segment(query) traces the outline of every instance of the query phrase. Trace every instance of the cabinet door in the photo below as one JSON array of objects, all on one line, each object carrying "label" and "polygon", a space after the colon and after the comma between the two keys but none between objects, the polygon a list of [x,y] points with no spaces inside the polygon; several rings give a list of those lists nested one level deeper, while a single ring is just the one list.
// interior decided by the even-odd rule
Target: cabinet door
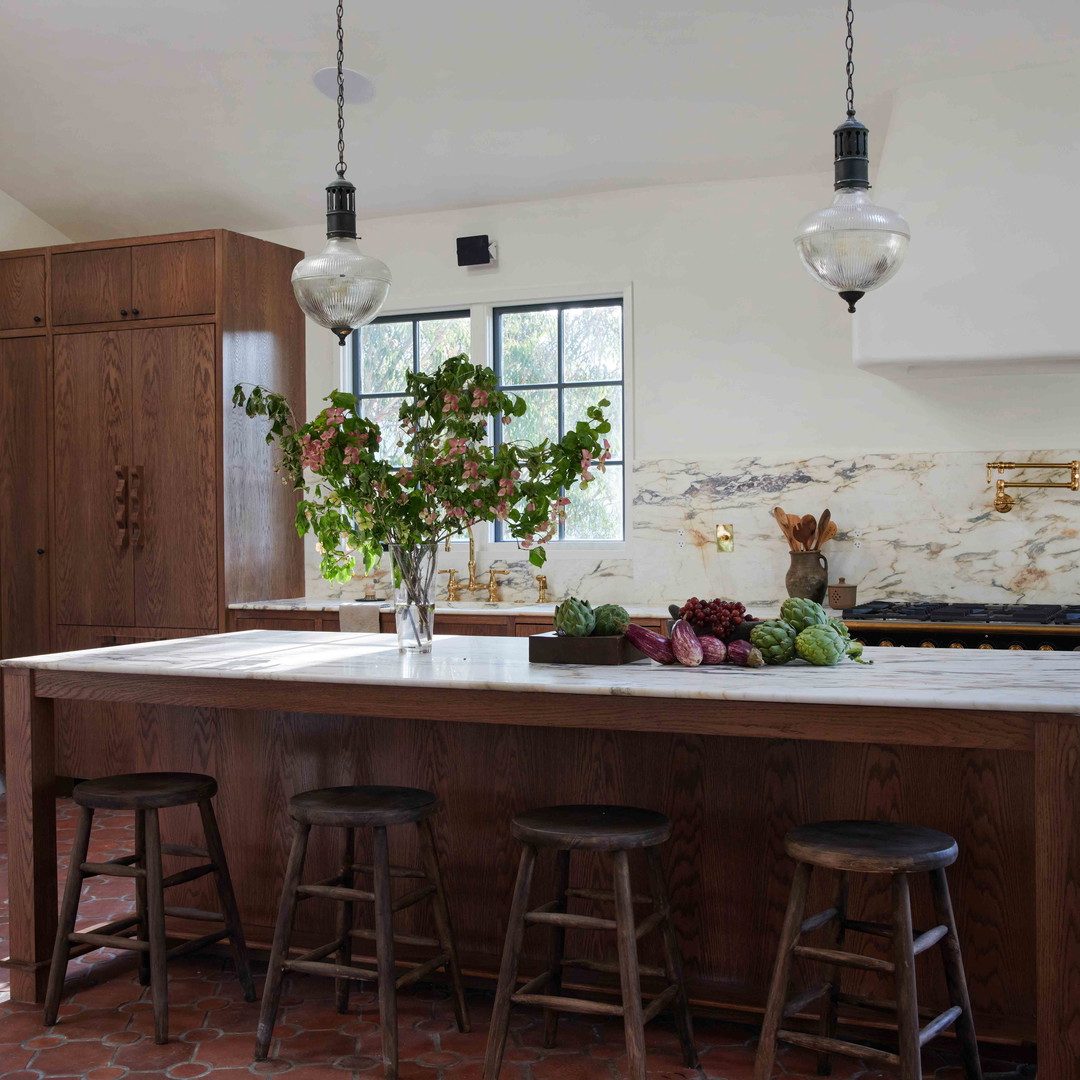
[{"label": "cabinet door", "polygon": [[44,327],[45,317],[45,257],[40,255],[0,259],[0,330]]},{"label": "cabinet door", "polygon": [[132,269],[132,316],[140,319],[172,317],[213,313],[215,309],[214,241],[210,239],[193,240],[137,246],[131,249]]},{"label": "cabinet door", "polygon": [[54,339],[53,419],[55,436],[54,495],[55,550],[53,554],[56,619],[59,623],[88,625],[101,624],[133,625],[134,619],[132,552],[126,516],[126,467],[132,463],[130,334],[123,332],[62,335]]},{"label": "cabinet door", "polygon": [[471,636],[514,636],[511,620],[505,617],[495,616],[444,615],[436,613],[434,628],[436,634]]},{"label": "cabinet door", "polygon": [[218,620],[217,468],[215,331],[211,324],[130,331],[133,380],[133,411],[132,504],[138,527],[132,526],[134,550],[135,625],[142,627],[191,627],[216,629]]},{"label": "cabinet door", "polygon": [[119,321],[130,317],[131,299],[131,248],[118,248],[53,254],[51,262],[52,284],[52,321],[54,325],[65,325]]}]

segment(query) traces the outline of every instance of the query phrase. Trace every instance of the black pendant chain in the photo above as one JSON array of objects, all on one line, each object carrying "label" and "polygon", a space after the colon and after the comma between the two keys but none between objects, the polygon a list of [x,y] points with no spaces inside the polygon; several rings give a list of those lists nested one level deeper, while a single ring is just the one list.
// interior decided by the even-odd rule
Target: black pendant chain
[{"label": "black pendant chain", "polygon": [[336,168],[337,175],[342,179],[345,175],[347,167],[344,157],[345,152],[344,129],[344,87],[343,64],[344,59],[343,10],[343,2],[339,0],[336,10],[337,24],[337,82],[338,92],[337,97],[338,153],[339,159]]},{"label": "black pendant chain", "polygon": [[853,84],[854,67],[853,58],[853,24],[854,18],[852,0],[848,0],[846,12],[846,24],[847,30],[845,42],[847,57],[846,71],[847,75],[847,88],[846,92],[847,108],[847,116],[852,119],[855,115]]}]

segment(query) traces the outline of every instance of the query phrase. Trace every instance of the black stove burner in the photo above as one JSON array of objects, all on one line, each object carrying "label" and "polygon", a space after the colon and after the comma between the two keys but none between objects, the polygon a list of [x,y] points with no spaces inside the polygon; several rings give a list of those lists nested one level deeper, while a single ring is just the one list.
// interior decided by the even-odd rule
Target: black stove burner
[{"label": "black stove burner", "polygon": [[1005,604],[909,603],[875,601],[843,611],[843,619],[852,621],[883,622],[966,623],[1021,625],[1064,625],[1080,627],[1080,606]]}]

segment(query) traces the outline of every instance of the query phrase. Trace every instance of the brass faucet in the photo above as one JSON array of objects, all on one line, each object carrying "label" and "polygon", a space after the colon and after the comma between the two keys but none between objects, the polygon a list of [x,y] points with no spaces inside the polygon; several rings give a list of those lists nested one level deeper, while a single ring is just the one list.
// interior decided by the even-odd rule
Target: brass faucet
[{"label": "brass faucet", "polygon": [[489,580],[485,588],[487,589],[489,602],[498,602],[499,598],[499,584],[496,579],[496,575],[505,575],[509,574],[509,570],[505,569],[492,569],[488,571],[489,576]]},{"label": "brass faucet", "polygon": [[535,581],[537,588],[537,604],[543,604],[548,602],[547,586],[548,582],[547,575],[537,574]]},{"label": "brass faucet", "polygon": [[[987,484],[993,483],[992,473],[995,469],[1001,476],[997,479],[993,505],[995,510],[1002,513],[1008,513],[1015,504],[1015,499],[1006,492],[1006,488],[1026,487],[1063,488],[1074,491],[1080,491],[1080,459],[1069,462],[1061,463],[1033,462],[1019,463],[1001,461],[987,463]],[[1070,480],[1061,482],[1007,481],[1003,476],[1004,470],[1032,468],[1070,469]]]},{"label": "brass faucet", "polygon": [[439,574],[448,574],[447,591],[447,597],[448,601],[453,602],[461,601],[461,584],[457,579],[458,570],[455,568],[439,571]]}]

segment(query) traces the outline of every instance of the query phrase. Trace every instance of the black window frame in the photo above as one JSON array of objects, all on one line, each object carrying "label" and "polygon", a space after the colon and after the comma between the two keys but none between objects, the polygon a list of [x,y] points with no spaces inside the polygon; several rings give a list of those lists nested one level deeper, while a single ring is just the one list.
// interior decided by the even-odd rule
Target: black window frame
[{"label": "black window frame", "polygon": [[[564,395],[566,390],[594,386],[598,388],[617,386],[621,392],[620,429],[622,433],[622,455],[617,459],[611,459],[607,464],[620,467],[622,479],[620,494],[620,532],[617,537],[600,539],[566,538],[564,522],[560,521],[557,534],[550,542],[594,545],[624,543],[626,538],[626,469],[625,465],[626,433],[625,306],[623,297],[604,297],[595,299],[496,306],[491,309],[492,361],[499,389],[511,393],[532,390],[554,389],[557,394],[558,431],[560,439],[565,432]],[[620,309],[620,379],[566,381],[564,377],[564,311],[597,307],[616,307]],[[503,383],[501,319],[503,315],[554,310],[557,314],[557,382],[510,385]],[[506,534],[501,521],[495,521],[494,543],[517,542]],[[494,444],[497,449],[502,440],[502,425],[495,424]]]}]

